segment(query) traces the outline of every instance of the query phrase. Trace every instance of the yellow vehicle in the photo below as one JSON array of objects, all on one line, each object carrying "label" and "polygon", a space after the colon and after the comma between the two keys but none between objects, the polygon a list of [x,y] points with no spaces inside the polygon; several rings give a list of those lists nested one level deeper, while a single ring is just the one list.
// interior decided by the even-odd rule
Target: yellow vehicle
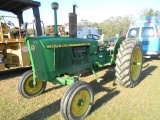
[{"label": "yellow vehicle", "polygon": [[[27,27],[27,23],[23,23],[22,28],[20,28],[19,24],[18,27],[15,27],[15,24],[7,19],[12,18],[19,20],[18,19],[17,17],[5,16],[0,16],[0,70],[4,70],[5,68],[18,67],[30,66],[30,61],[27,47],[25,43],[24,42],[24,37],[26,33]],[[17,23],[19,23],[18,21]]]},{"label": "yellow vehicle", "polygon": [[24,37],[26,36],[27,26],[27,22],[26,24],[23,20],[23,11],[24,11],[31,8],[32,10],[33,8],[33,14],[36,22],[35,23],[36,35],[42,35],[41,22],[40,18],[39,11],[40,2],[33,1],[29,0],[0,0],[0,11],[6,11],[15,14],[15,16],[4,16],[6,15],[0,16],[0,71],[4,70],[7,68],[17,67],[21,67],[30,66],[30,60],[28,52],[28,49],[24,41]]}]

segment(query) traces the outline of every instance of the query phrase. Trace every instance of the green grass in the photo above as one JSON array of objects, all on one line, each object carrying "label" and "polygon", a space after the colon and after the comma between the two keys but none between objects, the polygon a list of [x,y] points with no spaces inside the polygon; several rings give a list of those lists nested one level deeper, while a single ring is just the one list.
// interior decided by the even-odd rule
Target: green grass
[{"label": "green grass", "polygon": [[[94,76],[90,75],[86,77],[82,77],[81,79],[89,83],[92,87],[95,95],[94,99],[94,105],[92,110],[85,120],[154,120],[159,120],[160,116],[159,112],[160,110],[160,60],[151,60],[149,61],[145,61],[144,66],[143,64],[142,81],[134,88],[124,88],[119,85],[115,80],[115,73],[114,68],[110,67],[97,73],[101,77],[105,79],[101,83],[97,83]],[[19,119],[24,120],[63,120],[60,111],[60,101],[64,93],[68,86],[64,86],[54,85],[48,82],[46,90],[42,95],[29,99],[24,98],[18,93],[17,86],[20,76],[24,71],[19,70],[13,73],[5,72],[0,74],[0,120],[15,120]]]}]

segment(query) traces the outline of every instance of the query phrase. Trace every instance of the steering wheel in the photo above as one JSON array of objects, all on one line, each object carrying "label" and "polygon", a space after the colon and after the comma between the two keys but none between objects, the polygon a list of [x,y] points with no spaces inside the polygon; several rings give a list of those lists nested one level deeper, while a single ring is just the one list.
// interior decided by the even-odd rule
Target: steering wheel
[{"label": "steering wheel", "polygon": [[88,33],[87,38],[95,40],[99,40],[100,38],[100,36],[93,34],[89,34]]},{"label": "steering wheel", "polygon": [[14,23],[10,22],[12,21],[6,20],[5,19],[6,24],[11,25],[9,26],[14,26]]}]

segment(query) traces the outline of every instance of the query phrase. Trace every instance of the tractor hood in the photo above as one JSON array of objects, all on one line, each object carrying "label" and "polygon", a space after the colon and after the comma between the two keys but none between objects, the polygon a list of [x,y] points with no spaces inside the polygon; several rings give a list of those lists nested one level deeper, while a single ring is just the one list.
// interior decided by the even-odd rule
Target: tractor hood
[{"label": "tractor hood", "polygon": [[[32,66],[33,71],[35,71],[36,77],[41,80],[52,80],[60,73],[68,73],[70,74],[75,72],[76,70],[83,69],[83,62],[89,69],[91,66],[90,56],[91,56],[97,52],[97,48],[98,42],[95,40],[78,38],[68,37],[42,36],[38,36],[36,37],[27,37],[25,40],[27,44],[31,60]],[[82,64],[81,68],[79,66]]]},{"label": "tractor hood", "polygon": [[97,51],[97,47],[98,43],[96,40],[88,39],[76,38],[76,39],[72,37],[63,37],[47,36],[38,36],[36,37],[28,37],[25,39],[26,43],[29,39],[30,43],[30,47],[35,46],[35,48],[37,44],[41,44],[43,48],[47,49],[60,48],[69,47],[84,46],[90,46],[90,52],[93,53]]}]

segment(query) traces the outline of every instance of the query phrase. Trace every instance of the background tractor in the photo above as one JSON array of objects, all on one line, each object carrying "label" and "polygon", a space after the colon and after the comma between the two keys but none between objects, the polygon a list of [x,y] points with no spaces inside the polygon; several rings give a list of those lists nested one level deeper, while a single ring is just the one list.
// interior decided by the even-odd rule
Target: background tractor
[{"label": "background tractor", "polygon": [[42,93],[45,89],[47,82],[50,82],[54,84],[71,85],[65,92],[61,100],[61,105],[60,105],[62,116],[67,120],[73,119],[74,120],[80,120],[85,118],[89,113],[93,105],[94,99],[93,91],[91,87],[88,83],[79,80],[79,75],[86,71],[92,71],[97,81],[100,82],[102,79],[97,76],[95,72],[95,68],[101,68],[115,64],[116,76],[118,81],[122,86],[127,87],[134,87],[139,83],[141,74],[142,66],[142,54],[141,43],[137,39],[133,38],[126,39],[125,37],[118,38],[113,51],[108,50],[108,43],[110,40],[106,35],[102,35],[101,40],[94,40],[90,38],[85,39],[76,37],[77,33],[77,15],[75,12],[75,6],[73,6],[73,13],[69,13],[69,37],[65,36],[61,37],[58,35],[57,24],[57,13],[56,11],[59,7],[58,3],[54,2],[51,5],[54,12],[55,23],[54,27],[55,35],[53,36],[45,36],[27,37],[25,40],[27,44],[29,51],[31,61],[32,65],[32,70],[25,72],[21,77],[18,84],[18,89],[20,93],[23,97],[30,98],[38,95]]},{"label": "background tractor", "polygon": [[[65,31],[65,27],[62,25],[58,25],[58,35],[62,36],[66,36],[67,35]],[[54,28],[53,30],[54,26],[55,25],[46,26],[48,27],[48,34],[45,35],[50,36],[54,36],[55,32],[54,34]]]}]

